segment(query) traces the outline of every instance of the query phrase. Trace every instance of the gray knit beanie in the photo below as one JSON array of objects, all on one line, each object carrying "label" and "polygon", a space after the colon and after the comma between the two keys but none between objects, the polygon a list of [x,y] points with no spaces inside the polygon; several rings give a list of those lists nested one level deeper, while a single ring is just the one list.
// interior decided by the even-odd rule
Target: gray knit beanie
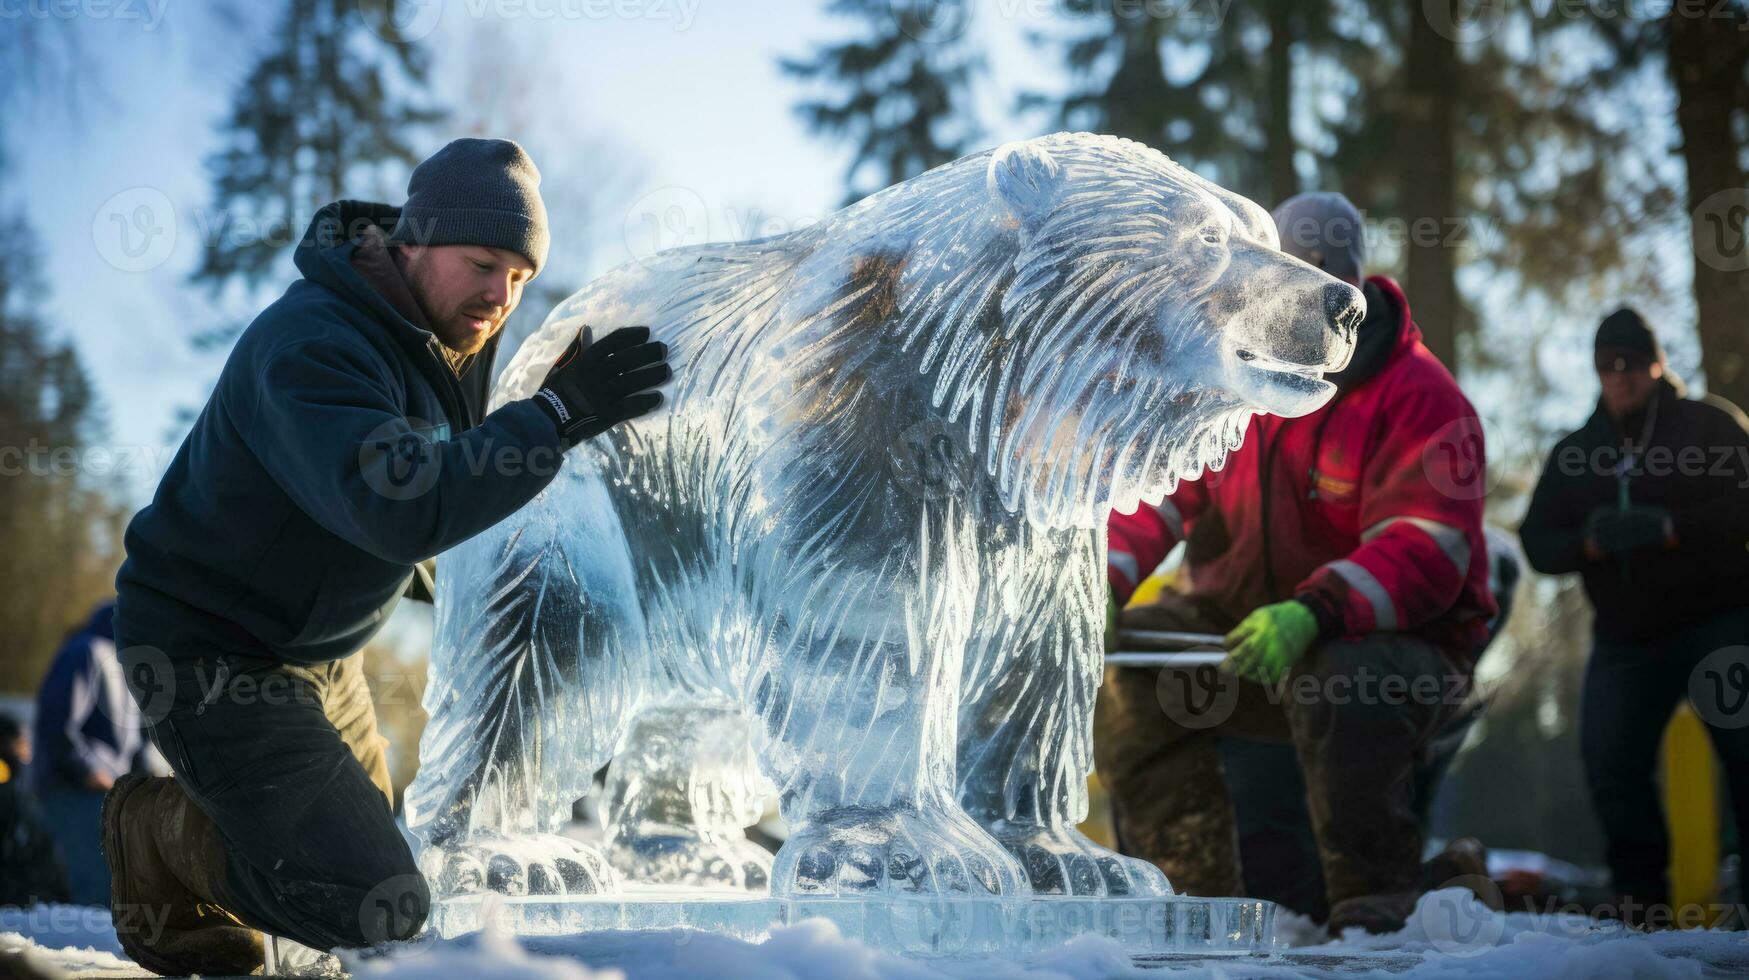
[{"label": "gray knit beanie", "polygon": [[549,245],[547,215],[538,190],[540,175],[532,160],[517,142],[501,139],[462,138],[451,142],[416,167],[408,183],[408,198],[390,238],[392,242],[423,245],[469,244],[503,248],[521,254],[531,262],[537,275],[546,258]]},{"label": "gray knit beanie", "polygon": [[1277,226],[1282,251],[1339,278],[1357,281],[1361,279],[1364,262],[1365,234],[1364,220],[1353,204],[1343,194],[1332,192],[1311,192],[1297,195],[1278,205],[1272,216]]}]

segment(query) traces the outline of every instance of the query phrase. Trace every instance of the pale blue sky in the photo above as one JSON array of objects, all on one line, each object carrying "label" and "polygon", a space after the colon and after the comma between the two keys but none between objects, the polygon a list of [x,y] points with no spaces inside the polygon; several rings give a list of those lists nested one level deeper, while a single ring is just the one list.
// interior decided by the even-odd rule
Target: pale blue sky
[{"label": "pale blue sky", "polygon": [[[446,0],[425,40],[435,56],[435,83],[457,117],[425,142],[432,151],[453,135],[487,133],[520,139],[541,166],[556,239],[547,282],[575,287],[640,250],[697,238],[732,239],[781,231],[831,211],[842,199],[846,151],[809,137],[791,108],[802,90],[777,70],[778,56],[806,54],[814,42],[843,35],[850,23],[825,16],[817,0]],[[213,299],[186,281],[215,225],[203,159],[219,145],[215,129],[229,111],[233,93],[268,40],[277,4],[195,5],[189,0],[139,0],[135,16],[84,17],[51,26],[74,33],[89,65],[87,94],[71,113],[52,95],[37,98],[28,117],[9,121],[15,182],[4,193],[23,204],[44,245],[47,322],[75,341],[109,408],[112,442],[129,454],[126,485],[143,504],[183,432],[175,424],[177,409],[198,407],[224,356],[192,351],[189,336],[236,316],[246,317],[279,293],[294,274],[289,265],[261,294]],[[1038,84],[1054,70],[1024,42],[1025,24],[992,19],[971,28],[992,65],[980,98],[989,111],[985,142],[1032,135],[1038,125],[1002,113],[1016,87]],[[404,173],[348,193],[401,200]],[[647,215],[688,218],[650,233]],[[116,214],[144,219],[123,239]]]},{"label": "pale blue sky", "polygon": [[[413,24],[435,56],[434,84],[455,117],[423,142],[428,152],[455,135],[502,135],[524,141],[545,176],[543,191],[553,218],[554,248],[541,284],[569,291],[634,254],[681,243],[754,237],[788,230],[831,211],[843,198],[847,149],[809,137],[792,108],[803,90],[777,70],[778,57],[805,55],[818,42],[843,36],[853,24],[823,15],[825,0],[412,0]],[[177,411],[199,407],[224,353],[195,353],[188,341],[196,332],[252,316],[294,277],[289,261],[259,294],[214,299],[186,282],[215,223],[204,165],[237,87],[269,40],[280,5],[249,0],[92,0],[65,8],[93,13],[31,26],[65,32],[84,47],[83,97],[71,113],[56,94],[36,93],[29,115],[5,120],[15,179],[0,194],[23,204],[43,241],[48,297],[43,319],[75,341],[109,408],[112,442],[124,454],[110,461],[137,505],[146,501],[181,437]],[[993,0],[978,4],[967,37],[989,65],[977,88],[982,147],[1048,130],[1050,120],[1015,116],[1012,101],[1021,89],[1056,91],[1067,85],[1057,51],[1029,45],[1028,32],[1061,33],[1055,0]],[[1621,297],[1597,295],[1590,310],[1528,306],[1495,284],[1468,283],[1507,342],[1533,336],[1533,325],[1556,319],[1576,339]],[[1652,309],[1682,370],[1695,365],[1681,242],[1652,244],[1654,262],[1667,265],[1676,308]],[[1543,344],[1541,360],[1579,381],[1574,402],[1549,407],[1563,418],[1583,416],[1593,395],[1584,343]],[[348,189],[349,196],[401,201],[406,175],[396,172]],[[1671,140],[1667,105],[1632,105],[1649,140]],[[1486,388],[1474,392],[1484,416],[1528,410]],[[150,241],[117,225],[135,219],[162,231]],[[519,316],[537,320],[546,311],[530,303]]]}]

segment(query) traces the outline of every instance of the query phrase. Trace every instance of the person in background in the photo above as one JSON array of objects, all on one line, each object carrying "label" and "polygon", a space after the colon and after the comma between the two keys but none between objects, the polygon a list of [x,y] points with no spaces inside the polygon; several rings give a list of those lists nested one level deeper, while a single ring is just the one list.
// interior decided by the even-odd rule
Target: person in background
[{"label": "person in background", "polygon": [[1669,838],[1653,777],[1663,731],[1680,699],[1690,696],[1723,762],[1741,842],[1749,830],[1749,604],[1749,426],[1736,406],[1717,398],[1688,399],[1654,334],[1637,311],[1622,308],[1602,321],[1593,351],[1602,394],[1587,423],[1558,442],[1548,458],[1520,531],[1528,562],[1543,574],[1579,573],[1595,613],[1593,647],[1581,693],[1581,749],[1592,801],[1605,833],[1608,860],[1622,918],[1647,923],[1668,912]]},{"label": "person in background", "polygon": [[[1245,895],[1268,900],[1322,923],[1329,913],[1317,843],[1306,804],[1306,786],[1292,745],[1226,733],[1220,739],[1221,763],[1234,809]],[[1486,700],[1476,699],[1469,708],[1445,723],[1415,759],[1411,804],[1424,835],[1429,834],[1435,798],[1470,730],[1485,712]],[[1505,630],[1524,563],[1514,534],[1490,525],[1485,531],[1489,555],[1489,590],[1500,610],[1488,623],[1489,644]],[[1431,890],[1487,873],[1487,853],[1479,840],[1459,836],[1424,865],[1424,884]],[[1500,897],[1497,889],[1477,892],[1482,902],[1493,905]],[[1476,657],[1479,665],[1486,647]]]},{"label": "person in background", "polygon": [[26,786],[23,773],[32,760],[32,746],[27,730],[11,715],[0,715],[0,906],[27,907],[38,903],[67,902],[71,897],[60,852],[36,801]]},{"label": "person in background", "polygon": [[9,779],[21,777],[31,763],[34,756],[34,747],[28,731],[16,718],[9,714],[0,714],[0,765]]},{"label": "person in background", "polygon": [[1362,218],[1341,194],[1310,194],[1290,199],[1275,212],[1285,251],[1363,290],[1369,306],[1350,365],[1328,377],[1338,391],[1326,407],[1300,419],[1257,417],[1223,469],[1182,484],[1165,501],[1110,520],[1108,561],[1115,616],[1141,578],[1180,541],[1187,542],[1184,591],[1122,614],[1122,627],[1224,634],[1228,652],[1219,689],[1192,691],[1191,676],[1135,667],[1108,667],[1096,709],[1094,756],[1110,795],[1121,851],[1156,862],[1183,894],[1237,896],[1243,887],[1232,803],[1221,770],[1219,735],[1240,733],[1295,745],[1324,876],[1331,934],[1356,926],[1379,933],[1400,930],[1423,886],[1422,837],[1410,790],[1417,760],[1435,734],[1465,708],[1471,669],[1495,612],[1482,524],[1484,476],[1480,424],[1454,379],[1422,343],[1401,289],[1387,277],[1363,275]]},{"label": "person in background", "polygon": [[67,636],[51,662],[36,699],[35,740],[41,756],[31,768],[34,789],[66,860],[72,899],[78,904],[108,905],[110,894],[110,873],[100,849],[100,815],[104,796],[119,777],[145,767],[147,746],[140,711],[126,688],[117,658],[113,625],[114,605],[112,600],[97,605],[86,622]]}]

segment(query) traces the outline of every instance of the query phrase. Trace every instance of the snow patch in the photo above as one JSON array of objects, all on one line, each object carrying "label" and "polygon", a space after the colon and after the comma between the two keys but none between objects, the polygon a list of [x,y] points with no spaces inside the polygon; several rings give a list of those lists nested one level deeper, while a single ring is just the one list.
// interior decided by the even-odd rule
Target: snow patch
[{"label": "snow patch", "polygon": [[[846,938],[830,921],[811,920],[776,929],[760,944],[686,930],[601,932],[567,937],[511,937],[487,932],[450,940],[428,939],[340,955],[352,976],[374,980],[590,980],[693,980],[1059,980],[1175,976],[1220,978],[1385,977],[1418,980],[1569,976],[1627,980],[1749,975],[1749,944],[1742,933],[1698,930],[1644,934],[1574,914],[1492,913],[1464,889],[1448,889],[1423,896],[1403,931],[1382,937],[1352,931],[1339,941],[1316,943],[1317,927],[1297,916],[1282,915],[1284,943],[1268,956],[1227,957],[1157,956],[1135,964],[1115,941],[1090,935],[1028,957],[929,961],[908,959]],[[72,906],[40,906],[29,909],[0,909],[0,952],[75,973],[128,971],[132,966],[120,954],[106,910]]]}]

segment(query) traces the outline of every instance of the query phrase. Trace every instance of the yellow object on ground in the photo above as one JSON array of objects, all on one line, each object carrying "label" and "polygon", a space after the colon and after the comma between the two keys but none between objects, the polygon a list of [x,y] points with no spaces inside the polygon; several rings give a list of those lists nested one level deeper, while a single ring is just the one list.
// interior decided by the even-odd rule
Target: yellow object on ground
[{"label": "yellow object on ground", "polygon": [[1133,592],[1126,607],[1130,607],[1154,604],[1163,590],[1170,584],[1170,577],[1165,575],[1152,575],[1142,581]]},{"label": "yellow object on ground", "polygon": [[[1682,702],[1663,735],[1663,800],[1671,843],[1669,875],[1671,901],[1678,910],[1693,906],[1705,907],[1716,901],[1720,860],[1719,785],[1713,751],[1705,726],[1688,704]],[[1712,925],[1720,911],[1709,908],[1706,924]]]}]

